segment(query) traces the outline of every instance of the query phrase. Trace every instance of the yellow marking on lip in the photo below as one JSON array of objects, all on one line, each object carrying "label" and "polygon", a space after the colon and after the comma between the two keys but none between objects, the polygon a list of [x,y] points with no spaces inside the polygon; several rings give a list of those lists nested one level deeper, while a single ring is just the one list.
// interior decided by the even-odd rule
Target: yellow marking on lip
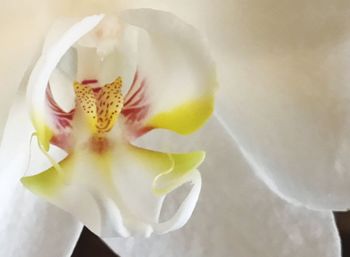
[{"label": "yellow marking on lip", "polygon": [[98,130],[103,133],[110,131],[113,127],[116,122],[119,115],[122,109],[123,105],[123,97],[121,91],[122,84],[122,80],[119,76],[115,81],[102,87],[97,96],[97,122],[96,126]]},{"label": "yellow marking on lip", "polygon": [[92,88],[85,85],[83,85],[75,81],[74,85],[74,89],[76,97],[76,105],[80,107],[80,108],[84,114],[87,121],[93,133],[97,132],[96,124],[97,120],[97,116],[96,99]]}]

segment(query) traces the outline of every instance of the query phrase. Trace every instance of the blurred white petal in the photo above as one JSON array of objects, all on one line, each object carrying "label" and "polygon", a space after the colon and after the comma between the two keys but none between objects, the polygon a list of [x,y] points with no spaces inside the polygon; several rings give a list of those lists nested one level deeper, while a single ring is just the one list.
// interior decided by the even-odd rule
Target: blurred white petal
[{"label": "blurred white petal", "polygon": [[[347,1],[332,2],[322,1],[295,1],[288,3],[282,3],[275,1],[255,1],[242,10],[246,18],[230,14],[234,18],[227,20],[228,27],[234,27],[231,36],[224,36],[226,42],[231,42],[230,52],[218,51],[218,62],[223,90],[219,103],[218,112],[227,124],[245,153],[255,166],[257,174],[277,193],[288,200],[299,202],[309,207],[323,209],[344,210],[350,208],[350,164],[348,156],[350,144],[348,133],[349,127],[349,90],[348,86],[350,79],[348,70],[350,66],[349,30],[348,26],[350,5]],[[235,5],[230,6],[236,10]]]},{"label": "blurred white petal", "polygon": [[171,10],[203,31],[208,37],[217,63],[221,88],[219,95],[217,112],[235,137],[244,153],[255,168],[255,172],[280,196],[293,202],[298,202],[312,208],[323,209],[344,210],[350,208],[350,164],[348,156],[350,151],[349,130],[349,80],[350,54],[349,21],[350,2],[345,0],[335,2],[314,0],[310,1],[297,0],[293,1],[263,0],[242,1],[238,0],[222,0],[219,4],[210,0],[198,1],[142,1],[138,0],[133,2],[134,6],[145,6],[167,10]]},{"label": "blurred white petal", "polygon": [[[328,211],[320,212],[293,205],[282,200],[271,191],[258,178],[253,175],[248,163],[244,159],[230,137],[215,118],[208,123],[192,143],[187,143],[187,151],[199,145],[206,149],[208,154],[207,160],[201,169],[203,178],[203,190],[197,207],[188,225],[182,229],[162,236],[154,236],[149,239],[134,238],[130,239],[104,239],[121,256],[137,257],[141,256],[156,257],[165,256],[169,257],[186,256],[196,257],[211,256],[229,256],[242,257],[251,256],[268,257],[272,256],[295,257],[308,257],[312,256],[327,257],[340,257],[340,241],[332,213]],[[174,147],[174,136],[164,133],[162,137],[155,136],[150,139],[155,145],[162,146],[166,145]],[[181,151],[186,144],[185,140],[178,139],[176,145]],[[156,144],[155,138],[160,139]],[[181,194],[177,200],[182,199]]]}]

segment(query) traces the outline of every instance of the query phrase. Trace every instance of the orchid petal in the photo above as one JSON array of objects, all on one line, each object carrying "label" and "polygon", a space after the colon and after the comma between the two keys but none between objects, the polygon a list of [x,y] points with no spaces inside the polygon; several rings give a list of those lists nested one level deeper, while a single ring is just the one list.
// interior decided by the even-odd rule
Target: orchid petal
[{"label": "orchid petal", "polygon": [[50,76],[63,56],[75,42],[79,40],[84,35],[91,30],[100,22],[104,15],[98,15],[85,18],[68,29],[55,44],[46,48],[37,62],[30,76],[27,88],[27,94],[28,104],[30,105],[31,109],[32,120],[37,132],[40,144],[47,150],[49,147],[49,142],[53,133],[50,127],[51,123],[47,113],[42,111],[46,109],[46,99],[45,90],[49,81]]},{"label": "orchid petal", "polygon": [[[129,10],[122,12],[121,17],[122,21],[139,28],[138,63],[138,70],[135,76],[135,82],[127,95],[124,113],[127,121],[131,120],[135,122],[135,126],[150,128],[165,128],[181,134],[188,134],[196,130],[203,125],[213,111],[214,99],[214,93],[217,85],[214,65],[206,47],[197,31],[189,25],[184,23],[172,14],[148,9],[140,9],[138,10]],[[139,114],[146,109],[145,113]]]},{"label": "orchid petal", "polygon": [[35,257],[39,256],[66,257],[70,256],[82,230],[82,225],[76,221],[73,217],[59,209],[42,201],[24,188],[19,181],[22,176],[30,170],[29,163],[29,159],[33,160],[32,168],[35,169],[51,165],[39,151],[33,151],[29,155],[31,138],[34,130],[28,115],[23,95],[17,95],[16,101],[11,109],[2,140],[0,150],[0,160],[1,164],[0,177],[0,189],[1,201],[0,216],[1,220],[0,227],[0,256],[18,256]]},{"label": "orchid petal", "polygon": [[[96,234],[107,236],[121,236],[140,235],[149,236],[152,232],[159,233],[165,233],[183,226],[190,217],[197,202],[201,186],[200,174],[195,170],[203,160],[204,156],[202,152],[195,152],[187,154],[169,154],[152,151],[128,145],[119,145],[115,151],[102,154],[81,151],[68,157],[60,162],[60,171],[53,167],[37,175],[22,178],[22,183],[34,193],[42,196],[49,201],[74,215]],[[174,215],[167,221],[159,222],[159,216],[165,195],[187,182],[192,182],[193,186],[187,197]]]},{"label": "orchid petal", "polygon": [[164,0],[142,1],[137,0],[133,2],[133,7],[145,6],[173,12],[206,33],[212,51],[218,65],[218,74],[222,90],[219,92],[216,111],[235,139],[261,179],[279,195],[288,201],[300,203],[310,208],[340,210],[349,209],[350,200],[348,149],[348,108],[349,26],[349,1],[321,2],[317,0],[305,1],[300,0],[283,2],[276,0],[255,0],[247,2],[238,0],[222,0],[219,5],[215,1],[205,0],[191,1],[191,4],[183,1],[168,1]]},{"label": "orchid petal", "polygon": [[[348,133],[349,128],[348,117],[348,67],[349,39],[344,37],[348,32],[337,33],[347,28],[348,20],[341,13],[350,8],[349,4],[339,7],[326,2],[311,10],[300,1],[298,9],[303,11],[306,17],[300,25],[290,23],[285,31],[293,31],[293,42],[282,41],[279,53],[274,54],[263,52],[246,60],[238,59],[231,61],[223,58],[223,64],[235,69],[222,68],[223,83],[227,83],[232,75],[238,78],[234,88],[227,88],[222,96],[221,116],[229,126],[247,158],[255,168],[255,173],[278,194],[285,199],[318,209],[345,210],[350,208],[349,140]],[[291,10],[282,8],[281,16],[274,17],[275,25],[288,18],[287,22],[295,19],[284,15]],[[321,24],[335,28],[331,30],[313,29]],[[240,103],[239,112],[234,104],[228,104],[228,99],[234,103]],[[261,22],[252,21],[252,26],[261,26]],[[299,49],[292,45],[304,45]],[[231,117],[238,119],[234,121]]]},{"label": "orchid petal", "polygon": [[[337,2],[297,1],[282,3],[278,1],[253,1],[248,6],[239,1],[227,1],[227,10],[238,10],[244,5],[246,15],[240,17],[229,12],[222,12],[221,7],[214,15],[217,27],[234,28],[216,33],[217,41],[223,42],[217,50],[220,75],[223,88],[217,111],[261,179],[280,196],[292,202],[300,203],[310,208],[320,209],[345,210],[350,209],[349,135],[348,101],[349,67],[349,18],[347,14],[350,9],[350,4],[346,1]],[[218,20],[219,15],[226,18]],[[265,8],[269,5],[275,8]]]},{"label": "orchid petal", "polygon": [[[167,133],[158,133],[153,132],[146,135],[143,143],[152,143],[160,147],[167,142],[178,151],[186,151],[196,146],[208,150],[206,161],[201,167],[201,171],[203,178],[203,191],[196,210],[188,225],[182,229],[160,237],[155,236],[149,239],[136,238],[124,239],[117,238],[105,239],[109,246],[122,256],[128,256],[132,257],[145,256],[153,257],[160,256],[174,257],[181,256],[201,257],[206,256],[227,256],[244,257],[251,256],[268,257],[272,256],[295,257],[308,257],[312,256],[329,257],[341,257],[339,237],[332,213],[328,211],[315,211],[288,203],[277,196],[253,173],[250,165],[241,154],[238,147],[231,139],[230,135],[217,119],[212,119],[200,132],[193,135],[193,140],[181,139]],[[181,196],[176,200],[183,201]],[[173,201],[174,205],[179,202]]]}]

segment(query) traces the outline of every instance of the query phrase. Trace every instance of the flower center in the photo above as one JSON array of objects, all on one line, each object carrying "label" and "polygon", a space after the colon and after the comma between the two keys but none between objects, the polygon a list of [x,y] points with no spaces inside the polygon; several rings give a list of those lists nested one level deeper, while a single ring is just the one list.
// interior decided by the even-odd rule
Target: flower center
[{"label": "flower center", "polygon": [[121,112],[123,105],[123,97],[121,92],[122,82],[121,77],[118,77],[114,82],[107,84],[102,87],[98,88],[93,88],[83,83],[74,82],[74,89],[76,97],[76,104],[82,112],[90,128],[94,138],[103,138],[105,134],[111,130],[116,122]]},{"label": "flower center", "polygon": [[101,154],[102,154],[111,147],[111,144],[107,138],[102,136],[94,135],[89,139],[88,144],[89,149],[96,153]]}]

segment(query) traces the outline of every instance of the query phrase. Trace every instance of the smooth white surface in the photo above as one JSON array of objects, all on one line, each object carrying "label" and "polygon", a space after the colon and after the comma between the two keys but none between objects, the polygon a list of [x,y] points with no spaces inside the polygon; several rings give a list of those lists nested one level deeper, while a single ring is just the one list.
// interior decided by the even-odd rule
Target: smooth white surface
[{"label": "smooth white surface", "polygon": [[[196,257],[211,256],[223,256],[244,257],[251,256],[268,257],[272,256],[287,257],[308,257],[312,256],[327,257],[340,257],[340,244],[337,232],[331,212],[319,212],[292,205],[282,200],[272,192],[257,178],[253,174],[249,166],[218,121],[213,119],[203,131],[193,140],[183,139],[173,140],[175,136],[164,133],[162,137],[159,134],[149,138],[155,146],[181,150],[200,148],[207,150],[207,158],[201,168],[203,183],[202,193],[197,207],[190,221],[183,229],[158,237],[154,236],[149,239],[107,239],[106,241],[120,256],[137,257],[141,256],[156,257],[165,256],[169,257],[186,256]],[[155,137],[161,141],[155,142]]]},{"label": "smooth white surface", "polygon": [[344,210],[350,208],[350,176],[349,105],[350,93],[349,89],[350,47],[350,2],[346,0],[334,1],[314,0],[308,1],[250,0],[252,1],[232,0],[213,1],[209,0],[177,1],[156,0],[150,1],[135,0],[134,7],[146,6],[172,11],[207,34],[217,63],[220,83],[221,87],[217,111],[230,129],[246,154],[256,167],[255,172],[281,196],[291,201],[297,201],[311,208],[322,209]]}]

